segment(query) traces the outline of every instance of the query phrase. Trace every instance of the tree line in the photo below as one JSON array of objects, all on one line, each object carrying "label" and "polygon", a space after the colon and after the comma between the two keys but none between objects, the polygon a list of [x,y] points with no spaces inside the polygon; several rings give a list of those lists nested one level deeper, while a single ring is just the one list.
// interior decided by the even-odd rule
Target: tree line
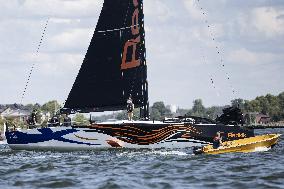
[{"label": "tree line", "polygon": [[[214,106],[207,108],[204,106],[201,99],[197,99],[193,101],[193,105],[192,109],[177,108],[176,112],[172,113],[170,109],[168,105],[167,105],[162,101],[154,102],[152,106],[151,105],[149,110],[150,115],[150,119],[153,120],[162,120],[167,117],[184,116],[189,116],[187,115],[194,116],[205,117],[207,118],[214,119],[219,115],[222,113],[222,109],[228,106]],[[127,119],[127,112],[125,111],[120,111],[114,115],[110,115],[110,117],[106,116],[104,116],[105,120],[107,118],[115,118],[121,120]],[[140,115],[139,108],[135,108],[134,113],[134,119],[138,120]],[[98,121],[101,117],[97,117]]]},{"label": "tree line", "polygon": [[6,108],[17,109],[24,110],[28,112],[37,111],[37,112],[48,113],[48,112],[53,115],[61,108],[61,105],[56,100],[52,100],[48,102],[41,105],[39,103],[23,105],[24,104],[3,104],[1,105],[0,103],[0,109],[3,110],[8,109]]},{"label": "tree line", "polygon": [[[3,111],[9,108],[13,110],[22,110],[28,112],[26,113],[31,115],[32,112],[35,112],[36,118],[36,122],[43,125],[46,125],[48,120],[46,116],[44,120],[43,118],[43,114],[49,114],[50,117],[56,114],[57,112],[61,107],[61,105],[55,100],[53,100],[41,105],[39,103],[23,105],[24,104],[9,104],[1,105],[0,103],[0,109]],[[2,126],[4,125],[4,121],[5,122],[10,125],[17,125],[18,127],[25,128],[26,123],[18,119],[12,118],[14,117],[10,117],[2,118],[0,115],[0,130],[3,130]]]},{"label": "tree line", "polygon": [[271,117],[272,121],[277,121],[284,120],[284,92],[283,92],[278,95],[274,95],[268,94],[264,96],[261,96],[257,97],[253,100],[249,101],[250,100],[238,99],[232,100],[232,105],[235,106],[239,106],[245,113],[252,112],[256,112],[261,113],[267,115]]},{"label": "tree line", "polygon": [[[177,115],[184,116],[197,116],[211,119],[215,120],[219,116],[222,114],[222,110],[230,106],[239,107],[244,114],[249,113],[259,113],[270,116],[272,121],[277,121],[284,120],[284,91],[278,95],[274,95],[268,94],[264,96],[259,96],[252,100],[245,100],[240,98],[232,100],[230,105],[205,107],[203,104],[202,99],[196,99],[193,101],[193,105],[191,109],[186,109],[178,108],[176,113],[172,113],[170,109],[162,101],[156,102],[150,107],[150,119],[158,120],[162,120],[166,117],[172,117]],[[118,119],[126,119],[126,112],[124,111],[117,114],[116,117]],[[139,117],[139,109],[135,109],[134,116],[137,120]]]},{"label": "tree line", "polygon": [[[192,108],[188,109],[178,108],[176,112],[172,113],[169,107],[165,105],[165,103],[161,101],[155,102],[150,107],[150,120],[161,120],[167,117],[182,116],[186,115],[203,117],[211,119],[216,119],[216,117],[222,114],[222,110],[227,107],[232,106],[236,106],[240,108],[244,113],[260,113],[271,116],[272,121],[277,121],[284,120],[284,91],[278,95],[274,95],[268,94],[264,96],[259,96],[252,100],[245,100],[240,98],[232,100],[230,105],[222,106],[217,106],[205,107],[203,104],[202,99],[195,99],[193,102]],[[22,105],[20,104],[0,105],[0,109],[4,109],[9,107],[13,109],[18,109],[30,111],[37,110],[35,111],[45,113],[50,112],[51,116],[55,114],[61,107],[59,103],[55,100],[53,100],[41,105],[37,103],[33,104]],[[109,115],[105,115],[94,117],[95,121],[96,120],[104,121],[110,119],[118,119],[120,120],[127,119],[127,115],[126,111],[120,111]],[[139,108],[134,108],[134,119],[138,120],[140,116]],[[75,121],[78,117],[78,120],[86,120],[80,115],[75,117]],[[2,121],[0,117],[0,125]]]}]

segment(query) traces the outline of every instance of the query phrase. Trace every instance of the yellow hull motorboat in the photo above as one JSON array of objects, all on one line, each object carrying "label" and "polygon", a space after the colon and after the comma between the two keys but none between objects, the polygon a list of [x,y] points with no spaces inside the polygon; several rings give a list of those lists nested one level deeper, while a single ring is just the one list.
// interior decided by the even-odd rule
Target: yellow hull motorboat
[{"label": "yellow hull motorboat", "polygon": [[200,149],[194,149],[194,153],[197,154],[219,154],[223,153],[240,152],[244,153],[253,152],[257,151],[257,149],[262,148],[270,148],[274,146],[277,142],[279,138],[282,135],[278,134],[269,134],[265,135],[261,135],[253,137],[223,142],[222,144],[219,148],[213,149],[213,145],[209,145],[205,146]]}]

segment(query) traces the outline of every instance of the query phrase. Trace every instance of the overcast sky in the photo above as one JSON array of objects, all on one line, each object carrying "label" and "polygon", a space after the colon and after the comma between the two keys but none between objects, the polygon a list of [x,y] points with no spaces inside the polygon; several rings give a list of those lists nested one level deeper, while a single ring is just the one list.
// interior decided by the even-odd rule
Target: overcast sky
[{"label": "overcast sky", "polygon": [[[149,95],[150,103],[161,100],[168,104],[174,104],[181,107],[188,108],[192,106],[192,101],[197,98],[201,98],[206,106],[229,104],[231,99],[236,98],[252,99],[257,96],[269,93],[276,94],[284,91],[284,0],[278,0],[159,0],[144,0],[144,6],[149,88]],[[20,102],[30,68],[35,64],[35,68],[23,103],[43,103],[49,100],[56,99],[62,102],[66,99],[81,65],[97,22],[104,0],[0,0],[0,104]],[[43,41],[38,56],[36,52],[46,21],[50,18],[45,37]],[[210,80],[214,80],[214,86]]]}]

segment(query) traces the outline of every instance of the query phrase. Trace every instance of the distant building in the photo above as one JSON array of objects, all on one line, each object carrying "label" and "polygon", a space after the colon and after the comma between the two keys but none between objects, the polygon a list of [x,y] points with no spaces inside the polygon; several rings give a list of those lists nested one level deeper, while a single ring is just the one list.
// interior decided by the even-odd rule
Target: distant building
[{"label": "distant building", "polygon": [[6,109],[0,113],[1,118],[11,118],[19,120],[17,121],[25,122],[31,113],[31,112],[26,110],[14,109],[8,108]]},{"label": "distant building", "polygon": [[257,116],[256,114],[256,123],[261,124],[265,124],[270,123],[271,119],[270,116],[262,114],[258,114]]},{"label": "distant building", "polygon": [[176,113],[177,111],[177,106],[175,105],[167,105],[166,108],[170,110],[172,114]]},{"label": "distant building", "polygon": [[249,124],[267,124],[271,122],[271,120],[270,116],[257,112],[250,112],[245,114],[244,113],[245,122]]},{"label": "distant building", "polygon": [[175,105],[170,105],[171,114],[172,113],[177,113],[177,106]]},{"label": "distant building", "polygon": [[171,117],[185,116],[188,112],[190,110],[186,109],[181,109],[177,106],[175,105],[174,104],[172,108],[168,107],[170,108],[167,108],[171,110],[171,115],[172,113]]},{"label": "distant building", "polygon": [[170,117],[174,117],[181,116],[179,115],[181,114],[177,113],[178,107],[175,105],[167,105],[166,108],[169,112],[167,112],[164,116],[168,118]]}]

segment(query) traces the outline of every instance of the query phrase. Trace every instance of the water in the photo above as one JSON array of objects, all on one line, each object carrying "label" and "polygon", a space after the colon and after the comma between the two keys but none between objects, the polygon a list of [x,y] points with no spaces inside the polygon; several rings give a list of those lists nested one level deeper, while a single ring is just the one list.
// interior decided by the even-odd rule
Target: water
[{"label": "water", "polygon": [[[233,154],[211,155],[192,155],[192,149],[160,150],[134,150],[120,149],[78,152],[44,152],[22,151],[13,151],[9,149],[4,145],[0,145],[0,188],[26,188],[30,189],[35,188],[161,188],[165,189],[170,188],[284,188],[284,138],[282,134],[281,140],[276,147],[270,150],[264,149],[257,152],[245,154],[237,153]],[[264,131],[270,133],[280,133],[284,134],[284,129],[280,130],[275,129]]]}]

